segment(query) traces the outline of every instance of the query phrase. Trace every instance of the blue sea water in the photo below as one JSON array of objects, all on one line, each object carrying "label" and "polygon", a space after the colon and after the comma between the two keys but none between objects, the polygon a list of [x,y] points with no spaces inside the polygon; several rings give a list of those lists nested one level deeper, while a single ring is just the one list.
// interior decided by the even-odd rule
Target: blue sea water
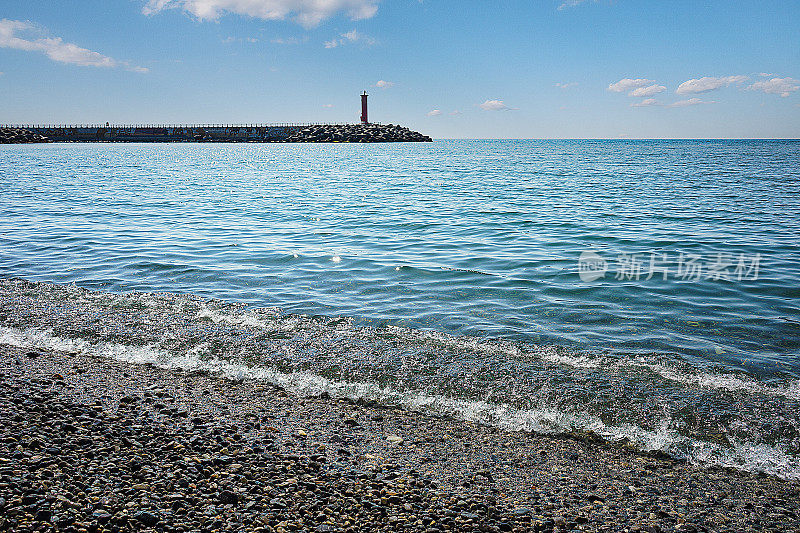
[{"label": "blue sea water", "polygon": [[[210,298],[202,305],[189,295],[179,309],[154,295],[148,305],[215,324],[224,323],[253,339],[240,354],[202,338],[169,344],[170,332],[148,339],[160,361],[185,361],[187,353],[221,371],[280,381],[308,392],[326,390],[451,414],[513,429],[544,431],[588,430],[695,460],[796,477],[800,475],[800,141],[571,141],[461,140],[414,144],[57,144],[0,147],[0,275],[11,307],[12,278],[94,289],[123,300],[130,291],[179,293]],[[33,332],[93,349],[111,340],[100,333],[56,335],[57,321],[70,319],[56,312],[19,324],[0,314],[5,342],[34,342]],[[53,285],[41,285],[33,300],[56,302]],[[130,341],[114,337],[116,348],[139,345],[133,329]],[[258,329],[284,332],[282,339],[258,337]],[[93,302],[104,313],[123,302]],[[85,303],[84,292],[70,296]]]}]

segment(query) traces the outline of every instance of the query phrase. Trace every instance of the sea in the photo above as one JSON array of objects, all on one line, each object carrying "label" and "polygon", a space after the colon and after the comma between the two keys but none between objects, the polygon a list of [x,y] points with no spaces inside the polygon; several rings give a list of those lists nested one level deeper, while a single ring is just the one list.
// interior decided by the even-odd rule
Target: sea
[{"label": "sea", "polygon": [[49,144],[0,146],[0,344],[74,351],[170,368],[213,372],[226,379],[267,381],[299,394],[351,398],[518,431],[554,434],[586,433],[696,463],[800,479],[800,140],[442,140],[431,143],[357,144]]}]

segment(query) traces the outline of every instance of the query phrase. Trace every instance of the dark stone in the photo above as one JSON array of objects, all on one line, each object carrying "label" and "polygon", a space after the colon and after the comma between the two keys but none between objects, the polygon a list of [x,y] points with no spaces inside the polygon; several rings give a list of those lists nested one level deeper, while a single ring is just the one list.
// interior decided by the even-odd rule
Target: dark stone
[{"label": "dark stone", "polygon": [[156,514],[149,511],[142,510],[137,512],[132,517],[137,520],[146,526],[151,527],[155,526],[160,521],[160,517]]},{"label": "dark stone", "polygon": [[42,495],[34,493],[29,493],[31,494],[26,494],[22,497],[21,501],[24,506],[32,505],[36,503],[42,499]]},{"label": "dark stone", "polygon": [[287,505],[285,501],[279,498],[274,498],[270,500],[270,504],[273,509],[286,509]]},{"label": "dark stone", "polygon": [[221,503],[226,504],[236,504],[238,501],[238,495],[228,490],[224,490],[218,494],[218,498]]}]

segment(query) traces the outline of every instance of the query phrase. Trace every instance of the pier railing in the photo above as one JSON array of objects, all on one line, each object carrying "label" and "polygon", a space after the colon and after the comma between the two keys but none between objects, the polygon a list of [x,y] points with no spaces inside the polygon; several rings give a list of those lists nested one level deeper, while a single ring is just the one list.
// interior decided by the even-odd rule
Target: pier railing
[{"label": "pier railing", "polygon": [[[92,124],[0,124],[1,128],[36,129],[72,129],[105,128],[125,129],[138,128],[255,128],[280,127],[304,127],[330,125],[337,126],[343,126],[357,124],[353,123],[312,122],[314,123],[264,123],[242,124],[218,124],[208,123],[186,124],[158,124],[154,123],[138,124],[102,124],[98,123]],[[370,124],[381,125],[379,122],[370,122]]]}]

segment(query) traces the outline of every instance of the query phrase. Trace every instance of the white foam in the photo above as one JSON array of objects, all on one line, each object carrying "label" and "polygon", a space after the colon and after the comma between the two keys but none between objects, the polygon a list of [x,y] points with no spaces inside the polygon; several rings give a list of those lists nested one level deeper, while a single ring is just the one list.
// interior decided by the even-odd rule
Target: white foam
[{"label": "white foam", "polygon": [[[391,325],[387,325],[382,329],[404,340],[418,343],[423,342],[432,344],[456,351],[467,351],[491,355],[504,355],[517,358],[525,354],[517,344],[501,341],[490,341],[468,336],[456,336],[429,330],[419,330]],[[375,331],[380,334],[380,330]]]},{"label": "white foam", "polygon": [[40,329],[22,329],[0,326],[0,343],[25,348],[78,352],[135,364],[152,364],[166,369],[203,370],[234,379],[249,379],[265,381],[300,395],[318,396],[324,393],[336,398],[364,399],[401,406],[413,410],[449,415],[464,420],[491,425],[507,430],[546,433],[560,433],[578,430],[594,432],[610,440],[627,439],[643,451],[660,450],[696,463],[728,466],[748,471],[769,473],[786,479],[800,480],[800,459],[774,447],[758,443],[736,442],[733,448],[723,448],[715,444],[690,439],[680,435],[670,427],[670,418],[664,417],[657,430],[648,430],[631,424],[607,425],[597,416],[581,411],[568,411],[543,403],[535,409],[519,409],[503,404],[457,399],[415,391],[400,391],[371,382],[348,382],[332,380],[307,372],[284,373],[270,368],[251,366],[210,357],[206,345],[200,344],[182,354],[171,353],[154,346],[135,346],[106,342],[92,343],[85,340],[64,338]]},{"label": "white foam", "polygon": [[550,353],[541,355],[543,360],[558,364],[569,366],[576,368],[591,369],[598,368],[605,365],[602,359],[585,355],[573,355],[561,353]]},{"label": "white foam", "polygon": [[271,325],[261,320],[252,313],[244,313],[236,314],[217,311],[206,307],[197,312],[197,317],[201,319],[208,319],[215,323],[224,323],[249,327],[260,328],[270,328]]},{"label": "white foam", "polygon": [[772,396],[779,396],[795,400],[800,400],[800,380],[791,381],[781,385],[771,385],[746,377],[723,373],[695,372],[687,372],[661,364],[648,362],[639,358],[623,361],[623,365],[646,368],[668,380],[689,385],[698,386],[704,388],[725,390],[733,392],[739,391]]},{"label": "white foam", "polygon": [[542,360],[575,368],[586,369],[602,368],[608,370],[623,370],[627,368],[644,368],[670,381],[703,388],[725,390],[733,392],[741,391],[750,393],[784,397],[795,400],[800,400],[800,380],[790,381],[784,384],[772,385],[749,378],[732,374],[697,371],[685,371],[659,363],[648,361],[642,357],[633,357],[617,358],[598,356],[552,352],[545,352],[539,354]]}]

